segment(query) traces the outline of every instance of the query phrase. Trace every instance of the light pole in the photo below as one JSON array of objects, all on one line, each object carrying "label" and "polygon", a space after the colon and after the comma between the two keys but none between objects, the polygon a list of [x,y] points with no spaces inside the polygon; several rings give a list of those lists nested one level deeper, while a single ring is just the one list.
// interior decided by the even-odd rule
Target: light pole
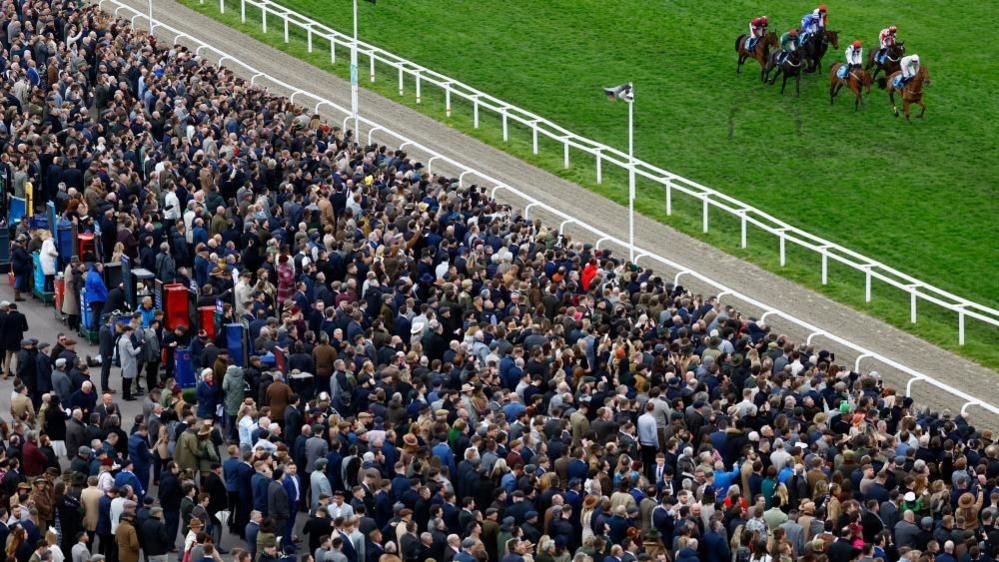
[{"label": "light pole", "polygon": [[629,82],[615,87],[602,89],[611,101],[620,99],[628,104],[628,151],[629,203],[629,261],[634,262],[635,249],[634,236],[634,217],[635,185],[636,178],[635,173],[633,151],[634,137],[633,122],[634,89],[633,84]]},{"label": "light pole", "polygon": [[148,0],[148,17],[150,29],[150,35],[154,34],[153,33],[153,0]]}]

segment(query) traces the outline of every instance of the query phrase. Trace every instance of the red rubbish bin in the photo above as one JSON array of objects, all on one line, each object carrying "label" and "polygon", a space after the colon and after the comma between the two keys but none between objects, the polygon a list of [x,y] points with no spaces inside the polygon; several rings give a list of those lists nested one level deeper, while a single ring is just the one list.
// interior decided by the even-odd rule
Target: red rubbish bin
[{"label": "red rubbish bin", "polygon": [[77,235],[78,245],[78,255],[81,261],[87,261],[86,256],[90,255],[96,257],[95,235],[91,232],[82,232]]},{"label": "red rubbish bin", "polygon": [[61,311],[65,289],[65,280],[61,275],[57,275],[54,281],[53,288],[54,286],[54,304],[57,311]]},{"label": "red rubbish bin", "polygon": [[198,308],[198,316],[199,328],[207,333],[209,339],[214,340],[215,336],[215,307],[211,306],[203,306]]},{"label": "red rubbish bin", "polygon": [[169,330],[173,330],[178,326],[190,327],[189,311],[188,307],[189,301],[189,293],[187,288],[183,284],[177,283],[166,284],[163,288],[164,296],[165,327]]}]

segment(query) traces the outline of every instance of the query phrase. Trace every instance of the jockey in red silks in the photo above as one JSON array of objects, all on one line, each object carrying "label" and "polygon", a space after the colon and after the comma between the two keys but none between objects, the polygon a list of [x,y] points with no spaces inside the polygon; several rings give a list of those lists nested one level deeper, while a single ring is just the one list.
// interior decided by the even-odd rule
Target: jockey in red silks
[{"label": "jockey in red silks", "polygon": [[746,42],[746,50],[750,50],[754,49],[759,39],[765,35],[768,25],[768,19],[765,15],[760,17],[753,18],[749,25],[749,36]]}]

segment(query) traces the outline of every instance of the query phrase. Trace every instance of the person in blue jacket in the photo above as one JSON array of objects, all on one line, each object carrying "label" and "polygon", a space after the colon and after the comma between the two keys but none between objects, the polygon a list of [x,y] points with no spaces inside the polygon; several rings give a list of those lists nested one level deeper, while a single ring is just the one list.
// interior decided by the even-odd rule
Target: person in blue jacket
[{"label": "person in blue jacket", "polygon": [[26,241],[22,238],[18,238],[12,245],[11,250],[11,265],[15,278],[15,301],[19,302],[26,300],[21,296],[21,292],[30,292],[31,288],[33,268],[33,260],[25,245]]},{"label": "person in blue jacket", "polygon": [[149,449],[148,434],[148,426],[145,424],[140,424],[137,430],[128,439],[128,454],[133,463],[133,471],[143,490],[148,489],[150,474],[153,458]]},{"label": "person in blue jacket", "polygon": [[103,312],[104,306],[108,299],[108,290],[103,278],[103,264],[99,263],[94,263],[90,267],[85,279],[86,299],[92,311],[91,318],[91,328],[99,326]]},{"label": "person in blue jacket", "polygon": [[145,496],[146,491],[134,471],[134,463],[131,458],[127,458],[122,461],[122,468],[116,476],[114,480],[115,486],[121,489],[125,486],[129,486],[135,493],[140,504]]},{"label": "person in blue jacket", "polygon": [[202,371],[201,379],[198,383],[196,389],[196,397],[198,406],[197,411],[198,418],[205,420],[209,420],[214,419],[219,398],[219,385],[215,384],[214,377],[214,372],[211,368],[207,368]]}]

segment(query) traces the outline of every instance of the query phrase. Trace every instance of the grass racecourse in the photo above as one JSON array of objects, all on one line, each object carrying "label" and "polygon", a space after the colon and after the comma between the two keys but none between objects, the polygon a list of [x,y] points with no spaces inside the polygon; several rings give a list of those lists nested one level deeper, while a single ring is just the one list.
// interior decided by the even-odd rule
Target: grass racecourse
[{"label": "grass racecourse", "polygon": [[[626,148],[626,108],[606,101],[598,88],[632,80],[636,87],[635,156],[745,201],[806,230],[866,254],[939,287],[999,308],[999,81],[999,64],[984,44],[980,24],[990,16],[990,3],[971,0],[829,2],[829,29],[840,32],[841,49],[829,51],[819,73],[803,77],[800,97],[760,83],[757,62],[749,60],[737,77],[734,41],[755,15],[767,15],[777,34],[795,25],[814,2],[580,0],[379,0],[376,5],[360,1],[361,38],[536,113],[581,134],[620,148]],[[873,303],[864,303],[862,274],[830,262],[829,285],[820,285],[818,255],[789,246],[787,266],[779,266],[776,239],[750,229],[749,248],[739,249],[738,221],[713,213],[711,234],[700,233],[700,202],[674,196],[674,215],[666,217],[661,185],[639,183],[638,211],[995,369],[999,367],[999,331],[969,320],[966,346],[957,346],[957,316],[924,302],[916,325],[909,323],[908,295],[890,287],[874,285]],[[910,53],[919,53],[934,82],[926,91],[927,118],[909,123],[892,116],[886,93],[875,86],[859,112],[854,112],[851,94],[843,91],[831,107],[828,96],[828,64],[842,60],[846,43],[859,38],[866,49],[876,44],[878,30],[895,23]],[[398,95],[395,72],[385,66],[374,84],[366,80],[367,59],[361,57],[361,84],[617,201],[626,203],[626,175],[604,169],[604,183],[596,185],[592,158],[576,155],[571,168],[563,171],[561,146],[543,140],[539,156],[532,155],[529,132],[512,128],[510,142],[502,142],[498,119],[483,112],[479,129],[473,129],[470,108],[455,102],[453,117],[444,117],[442,92],[424,85],[422,103],[416,106],[410,81],[405,96]],[[259,11],[247,6],[247,24],[240,24],[238,1],[228,0],[224,16],[213,1],[180,0],[184,4],[327,70],[347,77],[348,49],[338,50],[336,67],[330,64],[328,50],[306,51],[304,33],[292,29],[291,43],[284,44],[280,20],[271,15],[269,33],[261,33]],[[282,0],[285,5],[349,34],[351,23],[350,0]]]}]

